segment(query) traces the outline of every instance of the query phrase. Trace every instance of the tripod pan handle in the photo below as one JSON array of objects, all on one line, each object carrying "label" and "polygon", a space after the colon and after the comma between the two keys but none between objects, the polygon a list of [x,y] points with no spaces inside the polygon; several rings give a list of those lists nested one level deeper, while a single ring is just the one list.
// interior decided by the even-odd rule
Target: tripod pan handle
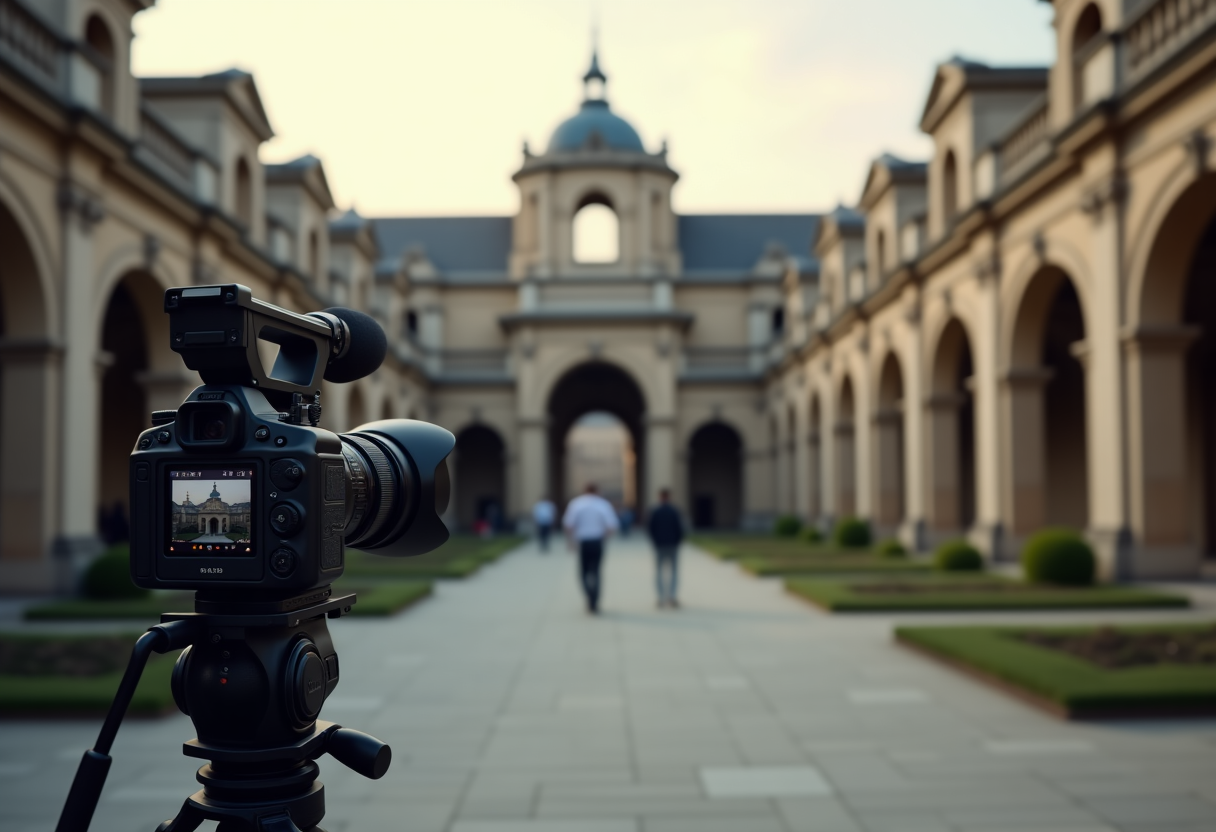
[{"label": "tripod pan handle", "polygon": [[372,736],[362,732],[345,728],[337,728],[327,736],[325,751],[349,768],[370,779],[380,779],[387,771],[391,762],[391,747]]}]

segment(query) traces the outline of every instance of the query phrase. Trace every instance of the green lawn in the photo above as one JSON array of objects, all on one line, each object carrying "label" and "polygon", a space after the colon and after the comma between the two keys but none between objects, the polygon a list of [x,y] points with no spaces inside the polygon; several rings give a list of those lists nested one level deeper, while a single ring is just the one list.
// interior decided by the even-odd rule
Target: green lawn
[{"label": "green lawn", "polygon": [[770,535],[716,534],[692,536],[689,541],[721,559],[737,561],[745,570],[758,575],[793,575],[899,573],[919,573],[929,571],[932,567],[927,561],[902,558],[888,558],[877,555],[870,549],[856,549],[842,548],[830,543],[813,544],[794,538],[781,538]]},{"label": "green lawn", "polygon": [[[1216,713],[1216,665],[1154,665],[1109,669],[1066,653],[1025,642],[1018,636],[1033,631],[1075,634],[1096,628],[926,627],[900,627],[895,631],[896,640],[1031,698],[1038,704],[1067,717],[1152,716]],[[1128,632],[1195,631],[1207,625],[1157,625],[1116,628]]]},{"label": "green lawn", "polygon": [[27,608],[24,615],[27,620],[54,620],[145,619],[150,623],[156,623],[163,612],[193,610],[193,592],[155,592],[143,598],[131,599],[97,599],[77,598],[53,601]]},{"label": "green lawn", "polygon": [[832,612],[1033,610],[1054,609],[1142,608],[1173,608],[1189,606],[1189,600],[1183,596],[1119,586],[1100,586],[1081,588],[1027,585],[1020,582],[981,574],[938,574],[929,576],[897,576],[881,579],[876,577],[849,581],[837,580],[787,579],[785,583],[788,591]]},{"label": "green lawn", "polygon": [[[36,668],[14,668],[9,660],[0,664],[0,716],[27,715],[100,715],[107,711],[125,669],[126,660],[139,634],[131,633],[121,637],[125,643],[112,662],[118,669],[96,675],[78,676],[40,674]],[[171,710],[174,706],[170,690],[170,679],[177,652],[164,655],[155,655],[149,660],[128,712],[139,715],[155,715]],[[92,636],[34,635],[0,634],[0,655],[10,657],[15,651],[27,652],[39,644],[73,642],[77,648],[90,649],[90,642],[99,640]],[[114,637],[106,637],[106,648],[113,648]]]},{"label": "green lawn", "polygon": [[433,582],[423,580],[393,580],[352,582],[349,586],[344,579],[334,586],[335,594],[341,594],[353,592],[357,595],[357,601],[351,610],[351,616],[372,617],[382,617],[394,615],[422,600],[433,592]]}]

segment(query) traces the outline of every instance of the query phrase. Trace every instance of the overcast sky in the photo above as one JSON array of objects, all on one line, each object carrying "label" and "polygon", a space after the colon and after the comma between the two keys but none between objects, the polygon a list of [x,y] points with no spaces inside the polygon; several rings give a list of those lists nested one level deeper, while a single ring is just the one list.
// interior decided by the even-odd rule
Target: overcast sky
[{"label": "overcast sky", "polygon": [[519,166],[523,139],[542,151],[554,127],[577,109],[596,20],[612,109],[632,123],[652,153],[667,139],[670,163],[681,175],[674,206],[684,213],[822,210],[859,196],[868,161],[882,151],[923,158],[929,145],[916,127],[936,63],[956,54],[997,64],[1046,64],[1054,53],[1050,4],[1028,0],[172,0],[170,0],[162,0],[135,18],[134,70],[139,75],[200,74],[236,66],[253,73],[277,136],[263,148],[263,161],[282,161],[309,151],[322,158],[339,207],[354,205],[365,215],[510,214],[517,209],[517,192],[509,176]]}]

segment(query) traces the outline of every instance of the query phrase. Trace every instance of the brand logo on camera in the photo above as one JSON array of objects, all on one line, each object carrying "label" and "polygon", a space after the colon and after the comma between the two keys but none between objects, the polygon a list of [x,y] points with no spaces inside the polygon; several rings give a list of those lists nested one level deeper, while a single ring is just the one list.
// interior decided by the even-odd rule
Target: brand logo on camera
[{"label": "brand logo on camera", "polygon": [[223,567],[200,567],[198,571],[202,574],[223,574]]}]

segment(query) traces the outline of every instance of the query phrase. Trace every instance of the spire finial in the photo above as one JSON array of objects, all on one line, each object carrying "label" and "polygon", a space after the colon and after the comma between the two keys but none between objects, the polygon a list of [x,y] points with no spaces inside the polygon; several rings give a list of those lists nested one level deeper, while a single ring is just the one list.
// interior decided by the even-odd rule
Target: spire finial
[{"label": "spire finial", "polygon": [[583,77],[585,88],[585,100],[591,101],[596,100],[605,100],[607,77],[600,68],[598,60],[598,45],[593,45],[590,67]]}]

